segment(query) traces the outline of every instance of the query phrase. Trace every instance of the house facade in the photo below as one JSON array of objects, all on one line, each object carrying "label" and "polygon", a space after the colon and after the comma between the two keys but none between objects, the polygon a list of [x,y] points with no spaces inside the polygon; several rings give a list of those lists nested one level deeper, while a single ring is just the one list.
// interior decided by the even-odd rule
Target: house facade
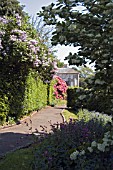
[{"label": "house facade", "polygon": [[71,68],[65,67],[67,68],[57,68],[57,70],[56,75],[62,78],[67,84],[67,85],[72,87],[73,86],[78,86],[79,88],[79,73],[73,69]]}]

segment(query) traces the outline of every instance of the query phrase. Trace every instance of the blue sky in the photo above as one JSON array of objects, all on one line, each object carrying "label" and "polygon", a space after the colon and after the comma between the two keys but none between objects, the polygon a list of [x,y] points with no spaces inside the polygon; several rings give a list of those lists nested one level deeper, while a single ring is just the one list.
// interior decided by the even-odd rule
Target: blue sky
[{"label": "blue sky", "polygon": [[[46,6],[53,2],[53,3],[57,1],[55,0],[17,0],[19,1],[21,5],[25,5],[25,6],[24,10],[30,15],[28,16],[32,16],[36,15],[36,13],[40,11],[42,6]],[[55,47],[55,51],[56,49],[57,51],[55,54],[59,60],[60,59],[62,61],[64,61],[64,58],[69,54],[70,50],[72,53],[75,52],[75,48],[73,47],[61,46],[59,45]],[[67,61],[64,62],[67,63]]]}]

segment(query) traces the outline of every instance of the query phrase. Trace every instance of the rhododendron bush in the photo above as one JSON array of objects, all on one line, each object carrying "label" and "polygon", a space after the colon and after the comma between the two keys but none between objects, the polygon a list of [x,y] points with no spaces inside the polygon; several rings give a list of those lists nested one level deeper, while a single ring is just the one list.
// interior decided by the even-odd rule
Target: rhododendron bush
[{"label": "rhododendron bush", "polygon": [[56,81],[55,85],[54,86],[54,92],[56,99],[64,99],[66,95],[67,87],[68,87],[65,81],[60,78],[60,77],[55,75],[54,78]]}]

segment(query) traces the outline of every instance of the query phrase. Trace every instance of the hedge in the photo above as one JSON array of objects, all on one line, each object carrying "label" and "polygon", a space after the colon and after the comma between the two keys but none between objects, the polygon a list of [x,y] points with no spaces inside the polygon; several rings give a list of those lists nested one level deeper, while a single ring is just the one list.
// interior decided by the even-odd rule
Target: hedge
[{"label": "hedge", "polygon": [[79,88],[73,87],[75,88],[68,88],[67,93],[67,107],[70,107],[76,109],[81,108],[85,108],[91,111],[96,111],[108,114],[110,115],[113,114],[113,111],[111,111],[112,105],[111,100],[110,102],[110,97],[106,95],[102,92],[98,91],[100,92],[92,91],[91,93],[91,90],[87,89]]},{"label": "hedge", "polygon": [[0,86],[0,87],[2,90],[2,94],[0,90],[0,124],[2,124],[7,121],[11,118],[15,120],[15,121],[35,110],[38,110],[47,105],[47,85],[43,83],[43,82],[39,77],[37,72],[32,70],[30,70],[28,75],[27,75],[24,77],[20,76],[20,78],[18,75],[18,79],[14,74],[14,81],[11,77],[11,81],[9,78],[9,83],[6,79],[3,83],[5,86],[4,90],[2,86]]},{"label": "hedge", "polygon": [[54,92],[54,86],[56,82],[56,80],[54,79],[52,80],[51,80],[50,84],[48,86],[48,105],[55,105],[56,104],[56,100]]}]

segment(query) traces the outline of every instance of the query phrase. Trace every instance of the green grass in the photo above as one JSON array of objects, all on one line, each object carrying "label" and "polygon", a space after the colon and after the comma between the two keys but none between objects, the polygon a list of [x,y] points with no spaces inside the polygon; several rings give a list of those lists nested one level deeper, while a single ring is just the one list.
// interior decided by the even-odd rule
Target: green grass
[{"label": "green grass", "polygon": [[34,157],[34,153],[35,147],[32,146],[32,147],[27,148],[18,150],[12,153],[8,153],[5,157],[2,157],[4,158],[0,160],[0,170],[32,170],[32,164]]},{"label": "green grass", "polygon": [[63,114],[64,117],[67,122],[68,122],[70,118],[74,119],[78,119],[78,118],[75,111],[73,110],[69,110],[65,109],[62,114]]},{"label": "green grass", "polygon": [[62,100],[58,99],[56,105],[59,106],[67,105],[67,100]]}]

